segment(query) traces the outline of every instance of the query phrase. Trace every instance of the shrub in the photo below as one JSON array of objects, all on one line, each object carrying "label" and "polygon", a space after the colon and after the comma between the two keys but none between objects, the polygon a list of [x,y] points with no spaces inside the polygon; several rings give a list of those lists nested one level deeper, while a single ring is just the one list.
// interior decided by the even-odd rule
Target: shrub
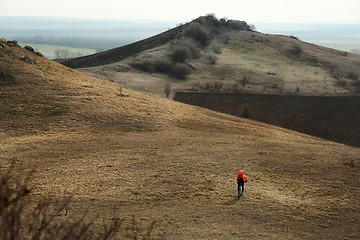
[{"label": "shrub", "polygon": [[225,18],[221,18],[219,21],[220,25],[222,26],[226,26],[227,24],[227,19]]},{"label": "shrub", "polygon": [[185,30],[184,34],[187,38],[188,37],[192,38],[201,44],[201,46],[206,46],[208,43],[210,37],[209,36],[209,30],[204,27],[198,23],[193,23]]},{"label": "shrub", "polygon": [[343,51],[339,53],[341,54],[339,55],[346,57],[348,53],[349,52]]},{"label": "shrub", "polygon": [[296,44],[292,46],[293,50],[295,54],[300,55],[303,51],[302,47],[300,45]]},{"label": "shrub", "polygon": [[130,66],[146,72],[152,73],[154,72],[167,73],[171,70],[172,66],[170,62],[165,60],[143,60],[139,61],[135,61],[130,63]]},{"label": "shrub", "polygon": [[219,36],[219,38],[223,44],[227,44],[230,40],[232,36],[231,33],[227,32],[228,33],[224,33]]},{"label": "shrub", "polygon": [[164,73],[168,73],[171,69],[172,68],[172,64],[168,61],[164,60],[156,60],[152,62],[152,64],[156,72]]},{"label": "shrub", "polygon": [[200,57],[201,56],[200,49],[197,45],[193,40],[186,40],[182,41],[179,45],[181,46],[184,46],[188,48],[189,49],[191,53],[191,57],[195,59]]},{"label": "shrub", "polygon": [[187,64],[181,63],[177,63],[172,67],[171,74],[173,76],[176,78],[181,79],[186,79],[187,75],[191,73],[191,69],[190,68]]},{"label": "shrub", "polygon": [[215,45],[211,45],[213,46],[211,47],[214,53],[219,54],[223,53],[222,52],[222,46],[219,44],[213,44]]},{"label": "shrub", "polygon": [[352,71],[348,73],[348,78],[355,80],[358,80],[359,78],[359,74],[354,71]]},{"label": "shrub", "polygon": [[194,22],[198,23],[202,25],[205,25],[213,27],[218,27],[220,26],[220,22],[219,21],[215,16],[215,14],[211,13],[205,16],[201,16],[194,20]]},{"label": "shrub", "polygon": [[206,56],[205,55],[207,61],[212,65],[213,65],[217,62],[218,58],[219,57],[215,55],[217,54],[211,53],[207,53]]},{"label": "shrub", "polygon": [[191,59],[192,58],[192,54],[189,48],[185,46],[176,46],[172,51],[170,55],[172,61],[180,63],[184,63],[187,59]]},{"label": "shrub", "polygon": [[240,80],[238,80],[238,84],[239,82],[242,86],[244,90],[245,85],[249,83],[250,81],[250,77],[249,76],[245,76]]},{"label": "shrub", "polygon": [[288,37],[298,40],[299,40],[299,38],[295,36],[292,35]]},{"label": "shrub", "polygon": [[168,82],[166,82],[164,86],[164,92],[167,97],[169,97],[169,96],[171,92],[171,84]]},{"label": "shrub", "polygon": [[252,111],[250,106],[246,104],[244,104],[241,109],[241,112],[240,116],[244,118],[250,118],[252,115]]},{"label": "shrub", "polygon": [[206,82],[204,88],[208,90],[214,90],[218,92],[223,88],[223,83],[220,81],[215,81],[213,82]]},{"label": "shrub", "polygon": [[268,75],[277,75],[276,72],[272,72],[268,71],[267,74]]},{"label": "shrub", "polygon": [[223,86],[223,83],[219,81],[220,82],[214,82],[214,88],[218,93]]},{"label": "shrub", "polygon": [[249,24],[248,27],[249,25],[249,30],[252,31],[256,31],[256,26],[253,24]]},{"label": "shrub", "polygon": [[148,60],[143,60],[145,61],[135,61],[130,63],[130,67],[131,66],[140,70],[151,73],[155,71],[155,69],[153,65],[152,61]]}]

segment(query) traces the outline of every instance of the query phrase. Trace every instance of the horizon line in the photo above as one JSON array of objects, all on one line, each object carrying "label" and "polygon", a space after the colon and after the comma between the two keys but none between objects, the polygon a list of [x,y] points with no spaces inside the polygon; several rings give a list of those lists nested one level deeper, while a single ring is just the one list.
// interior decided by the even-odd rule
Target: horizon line
[{"label": "horizon line", "polygon": [[[179,23],[189,22],[197,18],[192,18],[191,20],[179,19],[152,19],[130,18],[94,18],[84,17],[52,16],[16,16],[10,15],[12,16],[0,16],[0,18],[30,18],[57,19],[87,21],[91,20],[92,21],[109,21],[114,22],[118,21],[123,22],[121,21],[134,22],[166,22]],[[244,21],[248,23],[257,24],[315,24],[360,24],[360,21],[323,21],[325,20],[317,21],[268,21],[260,20],[252,21],[248,21],[244,19],[231,19],[236,20]],[[220,19],[222,18],[217,18]]]}]

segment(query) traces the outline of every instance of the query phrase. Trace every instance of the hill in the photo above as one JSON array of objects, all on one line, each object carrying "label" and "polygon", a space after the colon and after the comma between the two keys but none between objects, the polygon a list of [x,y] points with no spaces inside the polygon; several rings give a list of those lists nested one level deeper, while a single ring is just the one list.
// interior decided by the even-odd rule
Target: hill
[{"label": "hill", "polygon": [[[70,65],[75,62],[88,61],[91,57],[94,66],[78,69],[88,74],[117,83],[125,87],[151,94],[164,97],[165,85],[170,95],[183,102],[241,116],[243,106],[248,105],[253,111],[251,118],[342,143],[359,146],[360,133],[359,133],[357,104],[360,91],[360,55],[327,48],[304,42],[293,36],[273,35],[254,31],[254,27],[240,21],[217,19],[209,14],[184,25],[140,42],[103,53],[112,64],[103,64],[100,53],[88,57],[65,60],[61,63]],[[116,56],[125,56],[124,52],[129,53],[122,60],[112,57],[115,52],[121,53]],[[173,94],[169,90],[170,86]]]},{"label": "hill", "polygon": [[[200,17],[191,22],[139,42],[130,45],[82,58],[60,60],[64,65],[77,68],[81,71],[112,81],[117,82],[125,87],[163,96],[164,83],[169,82],[172,86],[173,92],[180,91],[215,92],[236,92],[256,94],[282,94],[322,96],[358,95],[360,83],[359,75],[360,55],[319,46],[302,41],[293,36],[264,34],[253,30],[255,28],[241,21],[218,19],[211,15]],[[183,67],[180,71],[173,66],[185,64],[187,68]],[[107,59],[105,63],[103,58]]]},{"label": "hill", "polygon": [[102,52],[90,55],[77,58],[55,60],[66,66],[73,68],[79,68],[90,67],[109,64],[118,62],[128,57],[146,50],[160,46],[168,42],[172,39],[177,35],[180,30],[181,32],[184,26],[180,26],[169,30],[161,34],[120,47],[112,49]]},{"label": "hill", "polygon": [[[120,89],[118,84],[91,77],[41,57],[16,45],[16,43],[2,40],[0,52],[0,125],[1,133],[0,137],[1,171],[7,171],[13,162],[12,177],[20,180],[33,171],[28,184],[32,187],[31,200],[50,196],[61,201],[65,195],[73,196],[68,215],[57,216],[57,220],[72,221],[86,214],[86,221],[96,221],[92,228],[101,227],[109,218],[137,219],[141,234],[153,219],[157,223],[152,233],[153,239],[192,239],[196,238],[215,239],[241,238],[246,239],[292,239],[315,238],[336,239],[343,238],[354,239],[358,238],[360,204],[359,173],[359,149],[327,141],[277,127],[147,95],[124,88]],[[236,174],[239,168],[244,168],[249,180],[245,189],[245,195],[240,201],[236,200]]]}]

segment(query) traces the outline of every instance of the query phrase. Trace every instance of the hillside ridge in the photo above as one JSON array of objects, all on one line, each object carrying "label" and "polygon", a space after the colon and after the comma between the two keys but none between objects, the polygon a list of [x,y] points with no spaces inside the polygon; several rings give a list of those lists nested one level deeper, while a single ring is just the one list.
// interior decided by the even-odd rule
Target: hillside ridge
[{"label": "hillside ridge", "polygon": [[[331,96],[348,95],[355,96],[360,94],[360,55],[327,48],[304,42],[293,36],[265,34],[252,30],[247,24],[238,28],[232,28],[224,24],[222,20],[218,20],[214,17],[203,17],[189,23],[182,29],[174,39],[167,38],[168,42],[143,51],[133,52],[120,61],[111,58],[107,59],[111,64],[102,65],[102,60],[97,63],[95,57],[93,62],[88,61],[87,67],[77,68],[82,72],[117,83],[125,87],[159,96],[163,95],[164,82],[171,84],[173,92],[179,91],[212,92],[233,93],[302,95],[313,96]],[[161,33],[152,39],[161,38]],[[77,61],[64,59],[60,61]],[[135,44],[135,49],[140,49]]]},{"label": "hillside ridge", "polygon": [[217,27],[226,28],[233,28],[246,30],[250,30],[250,28],[245,21],[241,21],[229,20],[221,19],[220,21],[216,19],[214,15],[209,14],[209,15],[199,17],[187,23],[178,26],[166,31],[145,39],[123,46],[116,48],[111,49],[106,51],[86,56],[76,58],[64,59],[56,59],[56,61],[66,66],[73,68],[80,68],[93,67],[105,65],[114,63],[119,62],[123,60],[128,57],[138,54],[147,50],[152,49],[164,45],[177,38],[182,38],[184,30],[187,30],[189,26],[197,23],[201,25],[213,25]]},{"label": "hillside ridge", "polygon": [[183,30],[184,26],[182,25],[169,30],[154,36],[123,46],[98,53],[81,57],[68,59],[64,59],[54,60],[68,67],[75,68],[73,69],[80,68],[91,67],[104,65],[113,63],[118,62],[128,57],[133,55],[147,50],[153,48],[160,46],[168,42],[176,36],[179,32]]}]

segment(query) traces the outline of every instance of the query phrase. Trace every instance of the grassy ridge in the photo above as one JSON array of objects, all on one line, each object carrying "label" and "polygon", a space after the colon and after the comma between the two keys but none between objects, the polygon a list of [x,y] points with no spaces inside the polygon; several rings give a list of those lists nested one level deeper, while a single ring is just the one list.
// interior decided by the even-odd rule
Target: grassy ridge
[{"label": "grassy ridge", "polygon": [[[143,61],[145,67],[151,65],[145,63],[153,58],[155,62],[162,59],[164,65],[169,64],[164,56],[168,56],[174,47],[172,42],[129,57],[105,66],[89,67],[81,70],[136,90],[146,91],[154,94],[163,96],[163,90],[164,82],[169,82],[172,86],[173,91],[222,92],[237,92],[257,94],[289,94],[319,96],[357,95],[360,90],[358,85],[360,72],[358,66],[360,59],[358,55],[307,43],[291,37],[286,36],[263,34],[258,32],[244,31],[232,31],[225,35],[229,38],[226,43],[221,39],[224,35],[212,38],[210,45],[200,50],[200,57],[187,60],[187,64],[191,67],[191,73],[187,75],[186,80],[179,80],[167,74],[141,71],[130,66],[134,63]],[[209,64],[206,58],[207,53],[212,52],[214,45],[219,47],[222,53],[216,54],[217,60],[215,64]],[[245,78],[250,80],[243,86],[241,82]],[[214,89],[215,84],[221,84],[221,88]],[[121,68],[127,71],[120,71]]]}]

